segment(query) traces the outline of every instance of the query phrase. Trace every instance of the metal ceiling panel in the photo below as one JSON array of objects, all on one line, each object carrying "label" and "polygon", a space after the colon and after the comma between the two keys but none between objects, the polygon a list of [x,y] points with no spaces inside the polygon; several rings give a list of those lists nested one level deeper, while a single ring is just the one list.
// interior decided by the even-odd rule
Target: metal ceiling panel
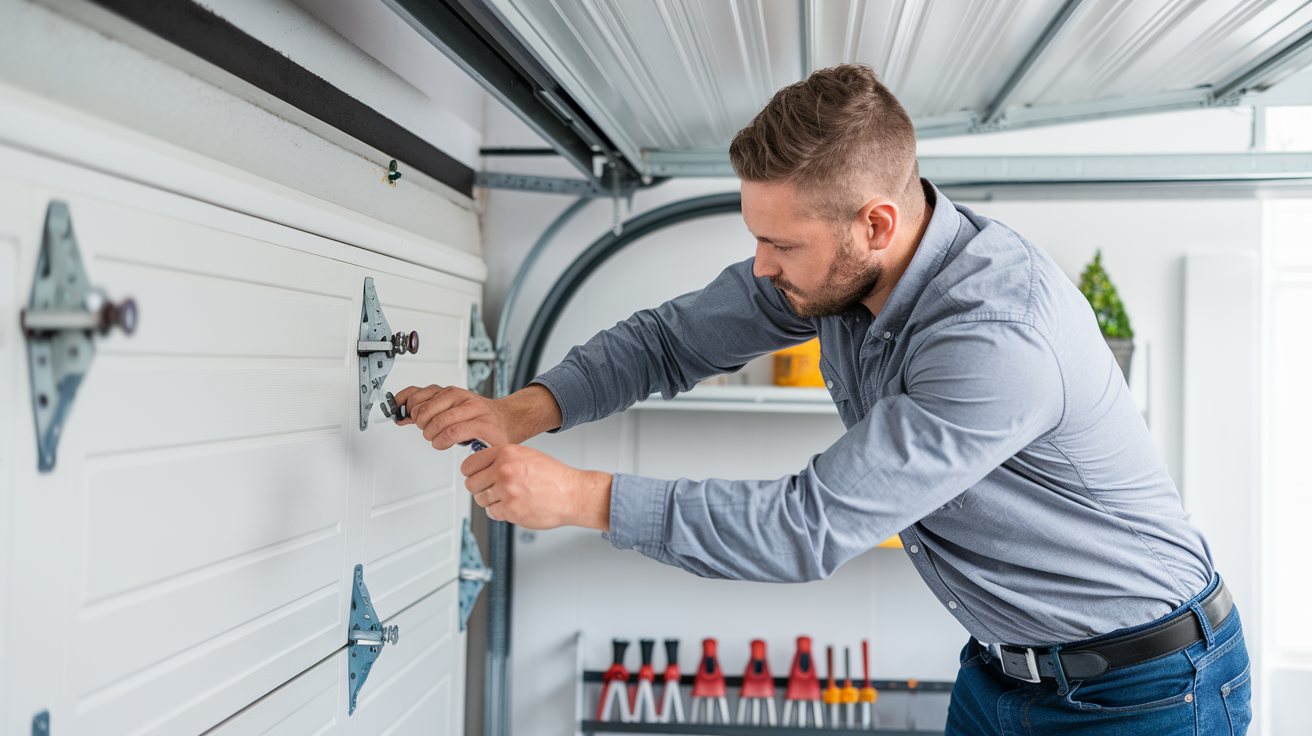
[{"label": "metal ceiling panel", "polygon": [[950,135],[1100,116],[1235,103],[1240,92],[1263,89],[1312,60],[1312,2],[1305,0],[603,0],[485,0],[636,167],[645,173],[644,153],[721,149],[777,90],[815,69],[853,60],[872,65],[915,118],[921,136]]}]

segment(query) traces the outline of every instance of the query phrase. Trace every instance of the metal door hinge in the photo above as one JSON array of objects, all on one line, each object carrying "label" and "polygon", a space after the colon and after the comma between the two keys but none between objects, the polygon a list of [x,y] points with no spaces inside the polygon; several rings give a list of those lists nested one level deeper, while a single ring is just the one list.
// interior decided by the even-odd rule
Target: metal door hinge
[{"label": "metal door hinge", "polygon": [[105,336],[116,326],[130,336],[137,326],[137,309],[133,299],[126,299],[116,305],[110,301],[104,291],[91,286],[82,262],[68,206],[65,202],[51,201],[48,207],[41,248],[28,307],[22,311],[20,319],[27,345],[32,399],[38,446],[38,467],[41,472],[53,471],[62,427],[70,412],[75,395],[92,361],[95,352],[94,335]]},{"label": "metal door hinge", "polygon": [[401,332],[393,334],[380,306],[372,277],[366,277],[364,283],[362,318],[357,346],[359,361],[360,413],[359,418],[361,431],[368,428],[368,417],[374,403],[385,402],[383,384],[393,365],[395,356],[407,353],[417,354],[419,343],[418,333],[413,331],[408,334]]},{"label": "metal door hinge", "polygon": [[467,353],[468,367],[468,388],[472,391],[479,391],[482,383],[491,375],[492,367],[497,358],[493,343],[488,335],[480,315],[479,305],[473,304],[471,311],[471,321],[470,336]]},{"label": "metal door hinge", "polygon": [[485,565],[476,539],[471,530],[469,521],[466,517],[463,522],[459,576],[459,611],[460,631],[464,631],[473,606],[486,583],[492,579],[492,571]]},{"label": "metal door hinge", "polygon": [[399,640],[399,628],[395,625],[385,626],[379,621],[363,579],[362,565],[357,565],[354,570],[354,583],[352,591],[350,618],[348,627],[349,715],[356,709],[357,697],[375,661],[386,643],[396,644]]}]

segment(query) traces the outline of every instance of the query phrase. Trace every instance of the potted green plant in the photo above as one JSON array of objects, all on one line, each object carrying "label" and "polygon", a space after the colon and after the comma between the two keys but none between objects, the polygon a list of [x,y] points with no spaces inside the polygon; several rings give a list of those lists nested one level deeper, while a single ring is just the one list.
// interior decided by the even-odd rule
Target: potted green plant
[{"label": "potted green plant", "polygon": [[1130,374],[1131,360],[1134,348],[1133,333],[1128,317],[1115,287],[1101,264],[1101,251],[1097,250],[1093,259],[1082,273],[1079,286],[1081,292],[1090,303],[1102,333],[1128,384]]}]

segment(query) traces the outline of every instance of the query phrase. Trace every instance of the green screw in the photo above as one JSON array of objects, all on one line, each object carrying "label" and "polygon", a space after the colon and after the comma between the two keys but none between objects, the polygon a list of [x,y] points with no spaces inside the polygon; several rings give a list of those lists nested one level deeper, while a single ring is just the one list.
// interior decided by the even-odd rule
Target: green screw
[{"label": "green screw", "polygon": [[395,186],[397,180],[401,178],[402,174],[398,170],[398,166],[397,161],[394,159],[390,161],[389,168],[389,172],[386,177],[387,182],[393,186]]}]

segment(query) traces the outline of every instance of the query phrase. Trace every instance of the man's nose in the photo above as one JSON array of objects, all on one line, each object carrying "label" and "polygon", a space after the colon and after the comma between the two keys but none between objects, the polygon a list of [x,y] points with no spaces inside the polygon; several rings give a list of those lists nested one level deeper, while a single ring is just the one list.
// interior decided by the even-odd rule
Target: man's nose
[{"label": "man's nose", "polygon": [[763,243],[758,243],[753,266],[753,275],[758,278],[765,277],[773,277],[779,275],[780,271],[778,264],[774,263],[770,258],[768,245]]}]

